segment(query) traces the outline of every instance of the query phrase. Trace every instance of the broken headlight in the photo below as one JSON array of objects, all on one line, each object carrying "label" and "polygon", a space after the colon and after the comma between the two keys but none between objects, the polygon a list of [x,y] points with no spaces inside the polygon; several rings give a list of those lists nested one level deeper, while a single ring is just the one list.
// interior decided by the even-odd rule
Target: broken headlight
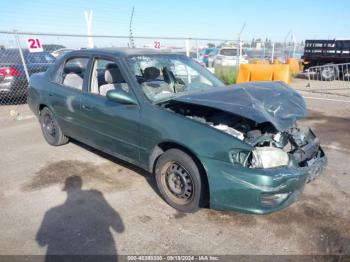
[{"label": "broken headlight", "polygon": [[272,168],[277,167],[284,166],[288,165],[289,159],[289,158],[288,154],[281,149],[273,147],[256,147],[252,152],[252,154],[251,167],[256,168]]},{"label": "broken headlight", "polygon": [[251,154],[251,152],[249,151],[238,149],[234,149],[229,152],[229,157],[231,162],[236,165],[247,166],[248,162],[249,162],[249,158]]}]

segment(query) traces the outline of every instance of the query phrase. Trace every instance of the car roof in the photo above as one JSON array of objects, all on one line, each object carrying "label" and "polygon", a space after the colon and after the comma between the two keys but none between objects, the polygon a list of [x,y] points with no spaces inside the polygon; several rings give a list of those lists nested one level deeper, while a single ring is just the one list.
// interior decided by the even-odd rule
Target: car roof
[{"label": "car roof", "polygon": [[160,50],[147,49],[137,48],[93,48],[91,49],[86,49],[76,50],[69,52],[70,56],[74,56],[75,54],[79,55],[84,54],[89,54],[87,55],[94,54],[99,54],[103,55],[104,54],[111,55],[119,57],[133,56],[136,55],[145,55],[166,54],[175,54],[173,53]]}]

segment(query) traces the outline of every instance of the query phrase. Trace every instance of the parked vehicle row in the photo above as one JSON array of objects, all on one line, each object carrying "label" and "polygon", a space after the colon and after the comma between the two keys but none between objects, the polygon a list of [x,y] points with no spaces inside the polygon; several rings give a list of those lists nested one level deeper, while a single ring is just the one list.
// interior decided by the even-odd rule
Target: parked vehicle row
[{"label": "parked vehicle row", "polygon": [[[28,84],[22,60],[18,49],[4,49],[0,51],[0,96],[3,100],[7,99],[11,100],[16,99],[21,99],[25,100],[28,88]],[[55,57],[50,54],[51,53],[45,52],[31,53],[27,50],[23,50],[23,54],[25,62],[26,63],[29,75],[30,76],[34,73],[42,72],[46,71],[49,65],[55,61]]]},{"label": "parked vehicle row", "polygon": [[202,50],[201,55],[200,57],[207,67],[215,67],[215,65],[228,66],[236,66],[238,62],[238,59],[240,64],[247,64],[248,62],[247,57],[244,51],[243,50],[242,55],[238,56],[238,50],[235,48],[224,47],[226,48],[209,48]]}]

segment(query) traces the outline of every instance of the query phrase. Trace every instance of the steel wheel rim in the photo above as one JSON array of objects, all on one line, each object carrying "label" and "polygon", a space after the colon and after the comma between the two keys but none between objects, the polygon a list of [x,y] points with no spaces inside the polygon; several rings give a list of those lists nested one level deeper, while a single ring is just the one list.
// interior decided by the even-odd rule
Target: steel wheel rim
[{"label": "steel wheel rim", "polygon": [[46,114],[43,119],[43,127],[45,134],[52,138],[54,138],[56,134],[56,131],[55,124],[52,118],[49,114]]},{"label": "steel wheel rim", "polygon": [[195,185],[194,187],[193,179],[191,175],[180,163],[172,161],[167,163],[162,167],[161,172],[161,183],[166,194],[173,202],[183,205],[189,203],[193,198],[195,190]]}]

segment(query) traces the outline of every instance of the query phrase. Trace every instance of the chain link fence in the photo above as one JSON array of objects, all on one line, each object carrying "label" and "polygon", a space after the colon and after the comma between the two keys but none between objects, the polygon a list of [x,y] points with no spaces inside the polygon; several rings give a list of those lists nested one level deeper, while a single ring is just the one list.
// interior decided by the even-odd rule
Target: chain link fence
[{"label": "chain link fence", "polygon": [[[128,36],[98,35],[60,34],[47,33],[4,31],[0,31],[0,117],[10,117],[18,119],[22,119],[26,114],[30,114],[26,105],[28,86],[28,81],[31,75],[35,73],[45,72],[52,63],[61,56],[70,51],[94,47],[99,48],[129,47],[157,49],[172,52],[181,53],[189,56],[196,60],[215,74],[214,64],[222,63],[227,65],[230,72],[237,73],[238,69],[237,65],[241,63],[253,63],[259,61],[264,61],[272,64],[276,58],[282,62],[289,56],[295,55],[298,50],[287,45],[277,44],[271,42],[257,43],[252,44],[250,41],[240,41],[233,39],[199,38],[179,37],[137,36],[132,37]],[[221,48],[224,48],[226,55],[221,55]],[[205,52],[209,46],[211,48],[210,52]],[[225,58],[220,61],[220,56]]]},{"label": "chain link fence", "polygon": [[58,58],[68,52],[75,50],[90,48],[104,48],[127,47],[146,48],[162,50],[179,53],[186,54],[199,61],[200,55],[200,50],[207,46],[207,42],[217,46],[228,40],[224,39],[200,39],[169,37],[134,37],[130,40],[130,36],[88,35],[38,33],[26,32],[15,32],[0,31],[0,118],[9,117],[21,119],[29,112],[26,105],[28,86],[28,81],[31,75],[35,73],[45,72],[52,63]]}]

